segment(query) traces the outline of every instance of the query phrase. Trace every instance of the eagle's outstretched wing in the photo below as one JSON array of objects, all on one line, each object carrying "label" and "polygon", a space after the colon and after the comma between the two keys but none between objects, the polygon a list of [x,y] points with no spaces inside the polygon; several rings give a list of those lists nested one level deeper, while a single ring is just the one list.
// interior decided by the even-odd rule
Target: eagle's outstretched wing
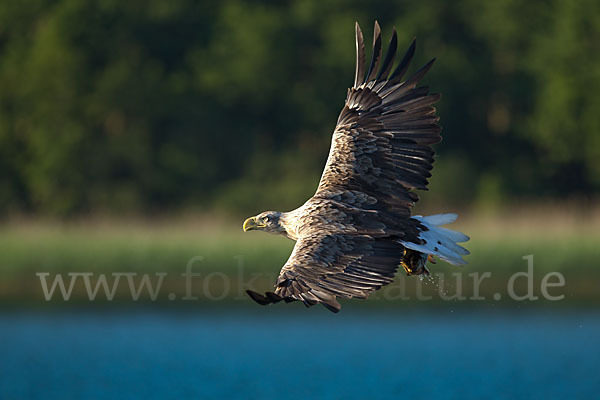
[{"label": "eagle's outstretched wing", "polygon": [[429,62],[406,80],[402,81],[415,52],[414,40],[398,65],[391,73],[397,46],[397,35],[394,29],[386,58],[381,63],[381,29],[375,21],[373,52],[369,67],[365,75],[365,55],[363,35],[357,22],[356,27],[356,42],[357,56],[354,86],[349,89],[345,104],[334,131],[328,159],[315,196],[327,198],[332,190],[350,190],[364,193],[376,199],[380,205],[397,214],[408,216],[410,208],[419,197],[410,189],[426,190],[434,155],[431,145],[441,141],[440,128],[433,104],[439,100],[440,94],[429,94],[428,87],[416,87],[419,81],[429,69],[435,59]]},{"label": "eagle's outstretched wing", "polygon": [[349,297],[365,298],[373,291],[393,281],[397,268],[401,261],[403,253],[403,246],[392,238],[380,239],[366,235],[346,234],[330,234],[326,232],[317,232],[306,236],[298,240],[290,257],[282,269],[274,292],[268,292],[264,295],[251,291],[246,291],[254,300],[263,305],[284,300],[288,301],[299,300],[308,306],[320,303],[336,313],[341,307],[335,297],[351,298]]}]

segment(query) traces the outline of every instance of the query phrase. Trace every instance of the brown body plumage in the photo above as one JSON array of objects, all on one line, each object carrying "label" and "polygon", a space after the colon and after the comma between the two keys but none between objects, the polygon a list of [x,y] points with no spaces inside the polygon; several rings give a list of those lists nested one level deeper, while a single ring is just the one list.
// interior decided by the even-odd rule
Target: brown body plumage
[{"label": "brown body plumage", "polygon": [[386,58],[381,63],[381,31],[376,21],[372,57],[369,67],[366,71],[362,31],[356,23],[357,61],[354,86],[350,89],[333,135],[329,156],[316,193],[302,206],[292,212],[265,212],[245,221],[244,230],[258,229],[282,235],[297,241],[292,254],[282,269],[273,292],[262,295],[252,291],[247,292],[259,304],[299,300],[308,306],[321,303],[334,312],[341,308],[336,298],[364,297],[392,281],[399,265],[409,274],[427,274],[426,264],[428,256],[434,254],[452,263],[460,264],[467,251],[455,243],[468,240],[467,236],[437,226],[451,221],[456,217],[450,214],[428,217],[411,217],[410,209],[419,198],[412,189],[426,190],[434,155],[431,146],[441,140],[438,118],[432,105],[439,100],[440,94],[430,94],[427,87],[416,86],[432,65],[432,60],[406,80],[401,81],[415,52],[415,40],[391,74],[397,46],[397,37],[394,29]]}]

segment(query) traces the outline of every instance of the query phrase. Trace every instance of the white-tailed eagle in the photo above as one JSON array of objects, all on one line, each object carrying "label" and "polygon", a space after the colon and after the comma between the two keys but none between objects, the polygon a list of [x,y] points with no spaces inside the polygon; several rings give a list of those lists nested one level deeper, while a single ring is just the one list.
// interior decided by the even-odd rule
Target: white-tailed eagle
[{"label": "white-tailed eagle", "polygon": [[290,212],[268,211],[247,219],[243,225],[244,231],[259,230],[279,234],[296,241],[295,247],[280,273],[273,292],[262,294],[248,290],[249,297],[263,305],[284,301],[300,301],[309,306],[320,303],[336,313],[341,307],[336,298],[366,298],[372,292],[393,281],[398,266],[402,265],[408,275],[429,274],[426,263],[435,256],[452,264],[465,264],[462,256],[470,253],[458,244],[470,239],[462,233],[439,227],[455,220],[457,214],[441,214],[424,217],[411,215],[410,209],[419,198],[413,189],[426,190],[434,158],[432,145],[441,141],[440,128],[433,104],[440,99],[440,94],[430,94],[428,87],[417,87],[420,81],[433,64],[433,59],[407,79],[403,79],[415,51],[414,40],[397,66],[393,69],[397,45],[397,35],[394,29],[386,57],[382,59],[380,26],[375,22],[372,59],[366,70],[364,41],[360,27],[356,23],[356,67],[354,85],[350,88],[333,134],[329,155],[316,194],[300,207]]}]

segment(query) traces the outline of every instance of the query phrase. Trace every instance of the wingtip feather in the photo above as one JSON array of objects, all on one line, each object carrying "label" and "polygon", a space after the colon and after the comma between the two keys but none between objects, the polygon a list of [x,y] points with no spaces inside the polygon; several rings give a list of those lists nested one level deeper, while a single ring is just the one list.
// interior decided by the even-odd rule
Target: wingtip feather
[{"label": "wingtip feather", "polygon": [[389,85],[391,85],[400,82],[402,78],[405,74],[415,53],[416,49],[416,37],[414,37],[410,45],[402,59],[393,72],[389,78]]},{"label": "wingtip feather", "polygon": [[364,40],[363,33],[357,21],[355,27],[355,34],[356,56],[356,61],[355,78],[353,87],[356,88],[363,82],[364,76],[365,52],[364,44]]},{"label": "wingtip feather", "polygon": [[364,83],[370,82],[375,78],[381,58],[382,49],[381,48],[381,30],[379,25],[376,20],[374,25],[373,44],[373,50],[370,64],[366,79],[365,79]]},{"label": "wingtip feather", "polygon": [[250,290],[246,290],[247,295],[253,300],[257,303],[261,305],[267,305],[271,303],[271,302],[268,298],[261,294],[257,292]]},{"label": "wingtip feather", "polygon": [[397,50],[397,33],[394,27],[392,34],[385,59],[377,76],[376,79],[378,81],[383,78],[385,80],[388,76],[392,68]]}]

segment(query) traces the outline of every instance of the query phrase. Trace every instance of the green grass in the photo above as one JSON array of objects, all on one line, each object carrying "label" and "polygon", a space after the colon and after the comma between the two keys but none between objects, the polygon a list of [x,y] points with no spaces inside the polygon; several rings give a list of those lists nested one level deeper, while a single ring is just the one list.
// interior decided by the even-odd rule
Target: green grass
[{"label": "green grass", "polygon": [[[96,273],[129,272],[146,273],[167,272],[163,287],[181,295],[185,290],[185,280],[180,277],[190,259],[202,255],[203,260],[194,264],[193,270],[202,274],[194,286],[194,293],[208,290],[214,293],[222,293],[225,285],[229,286],[226,298],[236,298],[249,285],[257,289],[268,289],[292,250],[293,241],[259,232],[242,233],[240,224],[228,222],[217,223],[206,218],[157,223],[139,222],[92,222],[73,224],[61,224],[38,222],[9,223],[0,229],[0,299],[16,301],[38,301],[43,297],[37,273],[91,272]],[[433,273],[443,273],[450,277],[452,272],[473,273],[492,272],[493,278],[481,285],[481,292],[490,296],[505,287],[511,274],[526,270],[527,262],[521,257],[534,254],[534,277],[537,285],[547,272],[558,271],[564,275],[567,283],[563,291],[568,300],[579,301],[598,300],[597,282],[600,274],[597,258],[600,241],[600,224],[595,217],[582,220],[562,215],[549,219],[541,212],[539,217],[475,216],[458,221],[453,227],[469,234],[472,239],[467,245],[472,254],[467,257],[468,267],[456,268],[441,262],[431,267]],[[415,290],[416,278],[404,278],[399,275],[399,279],[406,279],[407,291]],[[81,284],[75,289],[73,298],[87,299]],[[221,272],[230,281],[223,283],[223,275],[215,276],[204,286],[203,278]],[[117,299],[128,295],[124,287],[119,286]],[[435,282],[425,284],[426,290],[434,291],[438,288]],[[524,290],[524,282],[516,285]],[[465,293],[471,293],[473,289],[465,288]]]}]

